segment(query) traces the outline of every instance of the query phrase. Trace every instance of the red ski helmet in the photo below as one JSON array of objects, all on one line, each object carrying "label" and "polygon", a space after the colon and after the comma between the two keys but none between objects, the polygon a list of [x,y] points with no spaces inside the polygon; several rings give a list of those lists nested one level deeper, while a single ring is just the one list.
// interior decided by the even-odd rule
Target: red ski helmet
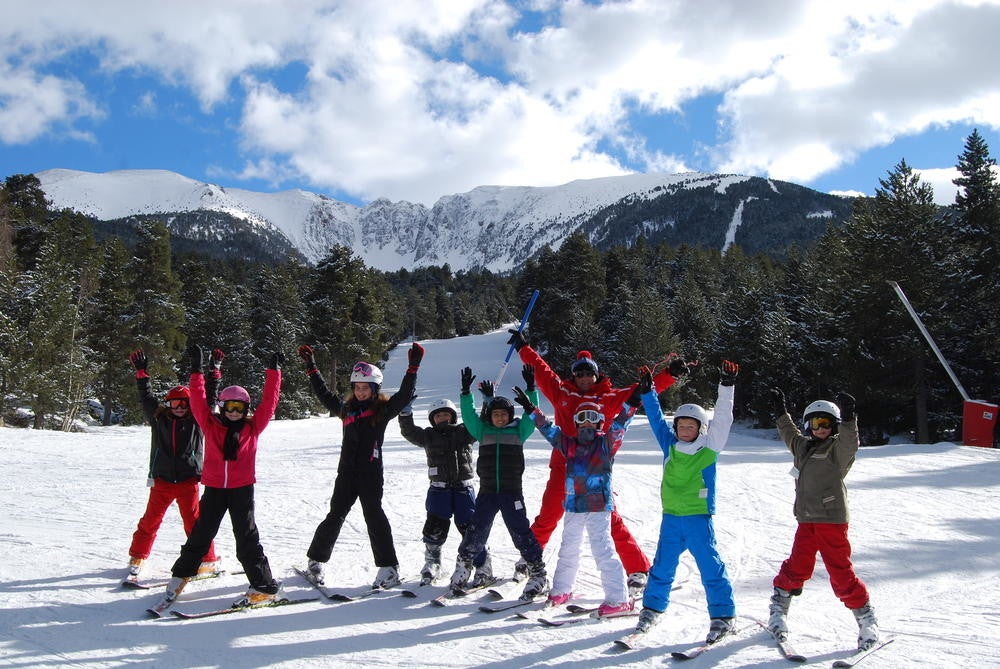
[{"label": "red ski helmet", "polygon": [[170,389],[167,393],[165,397],[166,402],[177,399],[190,400],[190,394],[187,386],[179,385]]}]

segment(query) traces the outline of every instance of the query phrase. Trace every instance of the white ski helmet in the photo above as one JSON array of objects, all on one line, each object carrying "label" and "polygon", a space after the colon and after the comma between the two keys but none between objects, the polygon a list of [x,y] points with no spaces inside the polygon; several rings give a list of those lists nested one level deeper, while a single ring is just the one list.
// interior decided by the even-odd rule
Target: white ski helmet
[{"label": "white ski helmet", "polygon": [[817,400],[808,405],[805,410],[803,416],[803,421],[807,422],[812,415],[817,414],[827,414],[831,416],[837,421],[841,421],[841,415],[839,407],[834,403],[824,400]]},{"label": "white ski helmet", "polygon": [[350,383],[367,383],[374,384],[380,388],[383,380],[383,375],[381,370],[377,367],[367,362],[359,361],[354,366],[350,378]]},{"label": "white ski helmet", "polygon": [[676,432],[676,423],[678,418],[690,418],[696,420],[699,425],[699,432],[703,434],[707,432],[709,418],[708,414],[704,408],[696,404],[689,404],[680,405],[674,413],[674,420],[673,424]]},{"label": "white ski helmet", "polygon": [[428,411],[428,419],[432,426],[435,425],[433,418],[434,414],[441,411],[446,411],[450,413],[450,424],[457,424],[457,410],[455,404],[449,399],[442,399],[433,404]]}]

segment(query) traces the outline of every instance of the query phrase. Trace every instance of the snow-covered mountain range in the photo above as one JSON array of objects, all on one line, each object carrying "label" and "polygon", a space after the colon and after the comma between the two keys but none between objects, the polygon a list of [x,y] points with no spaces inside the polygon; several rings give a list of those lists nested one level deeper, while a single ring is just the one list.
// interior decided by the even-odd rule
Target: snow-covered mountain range
[{"label": "snow-covered mountain range", "polygon": [[[809,240],[821,233],[828,219],[842,220],[850,206],[845,200],[788,183],[753,177],[696,173],[670,174],[642,174],[575,181],[555,187],[480,186],[469,192],[441,197],[433,206],[379,199],[360,207],[300,189],[266,193],[217,186],[163,170],[122,170],[102,174],[53,168],[36,174],[45,193],[56,208],[69,208],[106,222],[138,215],[163,215],[169,227],[169,214],[204,210],[229,215],[260,231],[281,234],[312,263],[323,257],[334,244],[352,248],[370,267],[389,271],[407,267],[449,264],[453,270],[484,267],[497,272],[515,268],[548,243],[555,249],[568,234],[582,229],[597,247],[633,243],[640,236],[654,242],[690,243],[724,248],[746,236],[748,206],[760,210],[761,203],[783,200],[784,225],[810,228],[781,237]],[[774,226],[773,216],[762,216],[762,225]]]}]

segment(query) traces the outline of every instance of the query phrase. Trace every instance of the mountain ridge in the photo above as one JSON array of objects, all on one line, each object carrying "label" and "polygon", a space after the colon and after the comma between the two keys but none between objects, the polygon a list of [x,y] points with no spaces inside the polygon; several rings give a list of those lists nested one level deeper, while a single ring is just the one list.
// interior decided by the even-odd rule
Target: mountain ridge
[{"label": "mountain ridge", "polygon": [[[47,197],[57,209],[69,208],[101,221],[128,220],[132,217],[162,216],[169,227],[170,215],[201,211],[217,212],[220,228],[227,215],[241,222],[238,235],[256,231],[264,237],[280,235],[310,263],[322,259],[333,245],[349,246],[373,268],[390,271],[411,267],[447,264],[455,270],[481,268],[502,272],[515,269],[547,244],[556,248],[567,235],[581,229],[598,248],[634,243],[641,236],[649,241],[709,246],[723,250],[735,242],[748,251],[782,255],[790,243],[807,244],[820,235],[828,222],[842,222],[850,212],[850,201],[793,184],[757,177],[699,173],[639,174],[574,181],[557,186],[480,186],[465,193],[442,196],[431,206],[379,198],[361,207],[300,189],[266,193],[218,186],[165,170],[123,170],[100,173],[51,168],[36,174]],[[781,212],[781,220],[775,222],[769,212]]]}]

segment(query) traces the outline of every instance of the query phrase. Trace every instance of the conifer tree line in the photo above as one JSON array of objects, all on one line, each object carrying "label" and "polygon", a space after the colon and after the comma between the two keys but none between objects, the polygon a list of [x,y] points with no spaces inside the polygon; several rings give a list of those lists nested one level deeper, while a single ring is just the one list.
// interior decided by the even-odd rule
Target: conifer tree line
[{"label": "conifer tree line", "polygon": [[444,338],[480,333],[516,320],[535,287],[542,291],[525,334],[557,372],[566,374],[578,350],[587,349],[618,386],[634,382],[639,365],[654,365],[672,351],[699,363],[694,372],[662,396],[667,410],[687,401],[711,406],[722,358],[741,363],[735,413],[761,427],[774,425],[767,389],[781,387],[794,417],[810,402],[846,390],[857,397],[864,444],[882,443],[892,434],[910,434],[919,443],[959,438],[963,399],[888,283],[898,282],[970,396],[996,403],[1000,400],[1000,270],[1000,188],[988,146],[974,130],[957,159],[959,195],[949,208],[935,205],[932,190],[903,159],[886,173],[871,198],[858,198],[846,224],[829,228],[810,248],[794,249],[781,263],[765,255],[746,256],[737,245],[725,250],[638,243],[599,252],[581,232],[568,236],[557,249],[543,247],[515,273],[501,275],[484,270],[452,272],[448,265],[385,273],[370,268],[347,247],[335,247],[313,267],[299,263],[257,264],[171,251],[169,233],[163,223],[144,222],[130,247],[114,236],[97,243],[89,219],[73,212],[51,212],[35,176],[8,176],[0,195],[0,416],[17,422],[16,407],[29,408],[31,426],[68,428],[88,397],[98,398],[110,423],[112,409],[130,423],[140,420],[127,353],[141,346],[151,358],[150,373],[162,391],[187,379],[183,352],[190,343],[225,350],[224,383],[243,385],[259,398],[265,356],[279,347],[288,360],[278,417],[301,417],[317,409],[294,353],[299,343],[312,344],[327,382],[345,391],[350,368],[357,359],[381,360],[403,338]]}]

